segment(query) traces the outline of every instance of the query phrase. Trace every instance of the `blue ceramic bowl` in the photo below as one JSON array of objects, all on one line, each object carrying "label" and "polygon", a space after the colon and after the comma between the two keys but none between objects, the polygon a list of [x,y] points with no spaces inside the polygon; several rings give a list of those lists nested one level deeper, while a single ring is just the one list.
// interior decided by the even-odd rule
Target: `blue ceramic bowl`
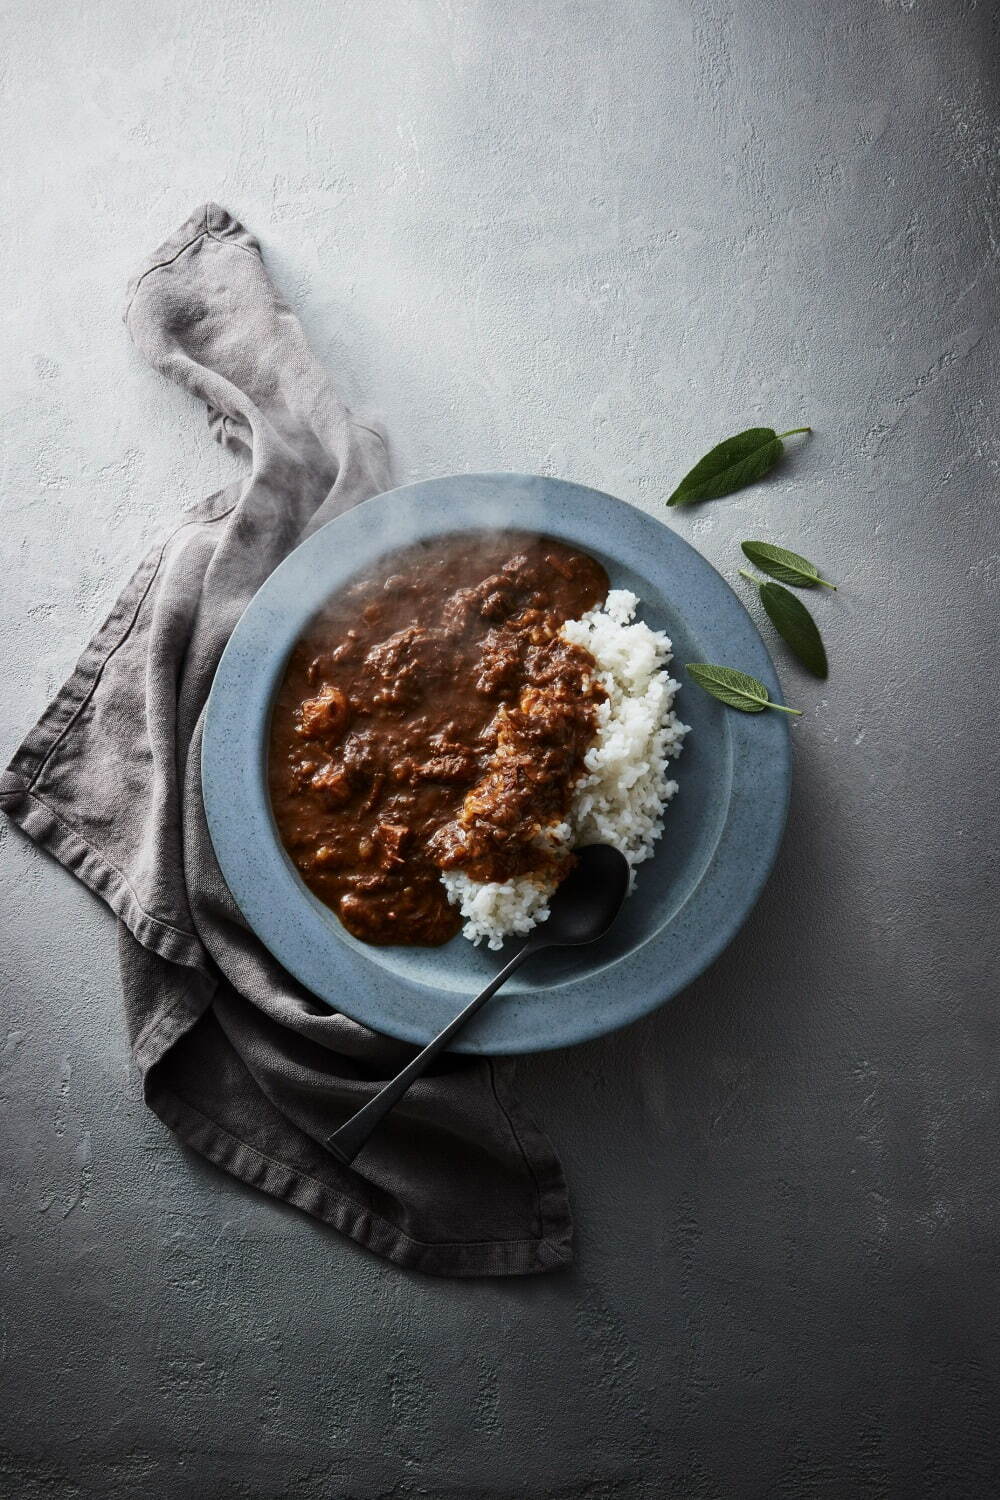
[{"label": "blue ceramic bowl", "polygon": [[770,712],[748,715],[725,708],[686,678],[684,662],[707,661],[731,665],[762,679],[779,702],[780,687],[765,646],[741,603],[712,566],[665,524],[606,494],[556,479],[506,474],[458,475],[419,483],[378,496],[332,521],[304,542],[269,578],[244,612],[221,659],[207,706],[202,757],[204,800],[211,835],[224,877],[251,927],[280,962],[319,998],[374,1029],[417,1044],[427,1042],[511,955],[516,939],[497,955],[458,937],[439,949],[375,948],[357,942],[307,889],[279,842],[269,803],[266,764],[270,707],[291,647],[323,601],[387,552],[410,543],[458,531],[516,529],[548,533],[588,552],[605,564],[613,587],[629,588],[641,598],[641,618],[673,639],[679,716],[692,727],[674,771],[681,788],[668,809],[657,854],[638,869],[636,889],[607,938],[589,948],[549,952],[529,962],[456,1040],[456,1051],[490,1054],[520,1053],[564,1046],[608,1032],[654,1009],[692,981],[726,946],[745,920],[772,867],[785,822],[790,782],[790,754],[786,715]]}]

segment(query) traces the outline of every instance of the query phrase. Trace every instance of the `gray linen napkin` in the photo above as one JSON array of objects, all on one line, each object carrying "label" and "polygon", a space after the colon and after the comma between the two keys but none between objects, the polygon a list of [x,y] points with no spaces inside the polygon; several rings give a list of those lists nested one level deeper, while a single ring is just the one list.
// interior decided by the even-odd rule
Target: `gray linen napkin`
[{"label": "gray linen napkin", "polygon": [[219,657],[244,607],[273,568],[299,541],[341,512],[390,486],[387,454],[382,434],[352,416],[313,357],[296,318],[268,279],[256,240],[219,205],[201,207],[148,261],[130,286],[125,318],[133,340],[152,365],[206,402],[214,436],[249,459],[249,475],[195,507],[138,569],[71,676],[0,779],[0,809],[105,900],[116,914],[127,1026],[148,1105],[188,1144],[235,1176],[314,1215],[399,1265],[443,1276],[515,1275],[550,1270],[570,1260],[571,1220],[561,1168],[546,1138],[524,1115],[510,1088],[510,1063],[454,1057],[412,1089],[351,1170],[327,1153],[322,1140],[412,1054],[412,1048],[369,1031],[311,996],[282,969],[250,932],[224,884],[207,834],[199,777],[203,709]]}]

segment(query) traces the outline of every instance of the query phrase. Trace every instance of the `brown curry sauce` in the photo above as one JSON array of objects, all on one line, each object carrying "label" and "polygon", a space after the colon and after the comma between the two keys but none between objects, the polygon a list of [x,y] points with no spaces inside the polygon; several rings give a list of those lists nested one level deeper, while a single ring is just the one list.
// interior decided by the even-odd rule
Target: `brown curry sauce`
[{"label": "brown curry sauce", "polygon": [[280,839],[305,882],[357,938],[373,944],[439,945],[457,934],[462,920],[447,898],[440,872],[461,869],[476,880],[504,881],[523,874],[562,878],[571,857],[547,847],[539,829],[564,817],[597,725],[597,707],[604,697],[590,652],[558,635],[561,624],[604,602],[609,584],[603,568],[588,556],[546,537],[518,533],[470,534],[437,539],[390,555],[329,602],[294,647],[272,711],[268,784]]}]

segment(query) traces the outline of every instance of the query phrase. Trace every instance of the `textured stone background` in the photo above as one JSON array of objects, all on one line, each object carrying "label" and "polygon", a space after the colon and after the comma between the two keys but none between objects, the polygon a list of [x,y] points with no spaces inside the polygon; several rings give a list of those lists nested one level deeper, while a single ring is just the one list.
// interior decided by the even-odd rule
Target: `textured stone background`
[{"label": "textured stone background", "polygon": [[974,0],[624,0],[321,0],[16,3],[4,5],[4,466],[0,552],[0,706],[4,760],[58,686],[140,554],[187,505],[233,472],[193,403],[142,365],[119,320],[127,275],[204,197],[217,197],[262,237],[268,263],[350,396],[388,422],[401,480],[466,469],[540,470],[600,486],[662,516],[662,496],[708,441],[756,420],[817,430],[771,484],[671,522],[732,577],[741,536],[773,535],[825,563],[842,592],[816,601],[834,665],[827,687],[783,666],[787,696],[808,711],[794,729],[796,780],[790,827],[776,874],[745,932],[713,970],[675,1003],[623,1035],[523,1065],[523,1087],[565,1155],[579,1222],[579,1262],[571,1274],[519,1283],[445,1284],[405,1275],[206,1168],[143,1111],[122,1038],[112,922],[96,900],[1,825],[3,1008],[0,1030],[0,1492],[5,1497],[481,1497],[983,1497],[998,1491],[996,892],[997,804],[997,254],[1000,225],[997,9]]}]

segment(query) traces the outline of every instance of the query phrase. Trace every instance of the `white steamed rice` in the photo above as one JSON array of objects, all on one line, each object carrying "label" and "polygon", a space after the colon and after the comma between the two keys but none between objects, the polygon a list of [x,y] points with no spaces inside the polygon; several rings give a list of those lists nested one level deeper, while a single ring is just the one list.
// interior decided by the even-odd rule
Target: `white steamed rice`
[{"label": "white steamed rice", "polygon": [[[592,652],[598,668],[597,676],[608,697],[598,708],[598,733],[586,756],[567,821],[548,828],[547,836],[563,846],[609,843],[623,852],[632,869],[650,857],[662,832],[664,809],[678,789],[668,774],[669,762],[679,754],[687,728],[672,711],[678,684],[666,670],[672,658],[671,640],[634,618],[639,601],[631,591],[612,590],[604,605],[563,626],[562,635]],[[491,949],[498,949],[506,936],[526,933],[549,915],[547,903],[554,886],[525,875],[503,883],[475,881],[463,873],[442,874],[450,903],[458,906],[465,923],[462,933],[476,945],[485,939]]]}]

